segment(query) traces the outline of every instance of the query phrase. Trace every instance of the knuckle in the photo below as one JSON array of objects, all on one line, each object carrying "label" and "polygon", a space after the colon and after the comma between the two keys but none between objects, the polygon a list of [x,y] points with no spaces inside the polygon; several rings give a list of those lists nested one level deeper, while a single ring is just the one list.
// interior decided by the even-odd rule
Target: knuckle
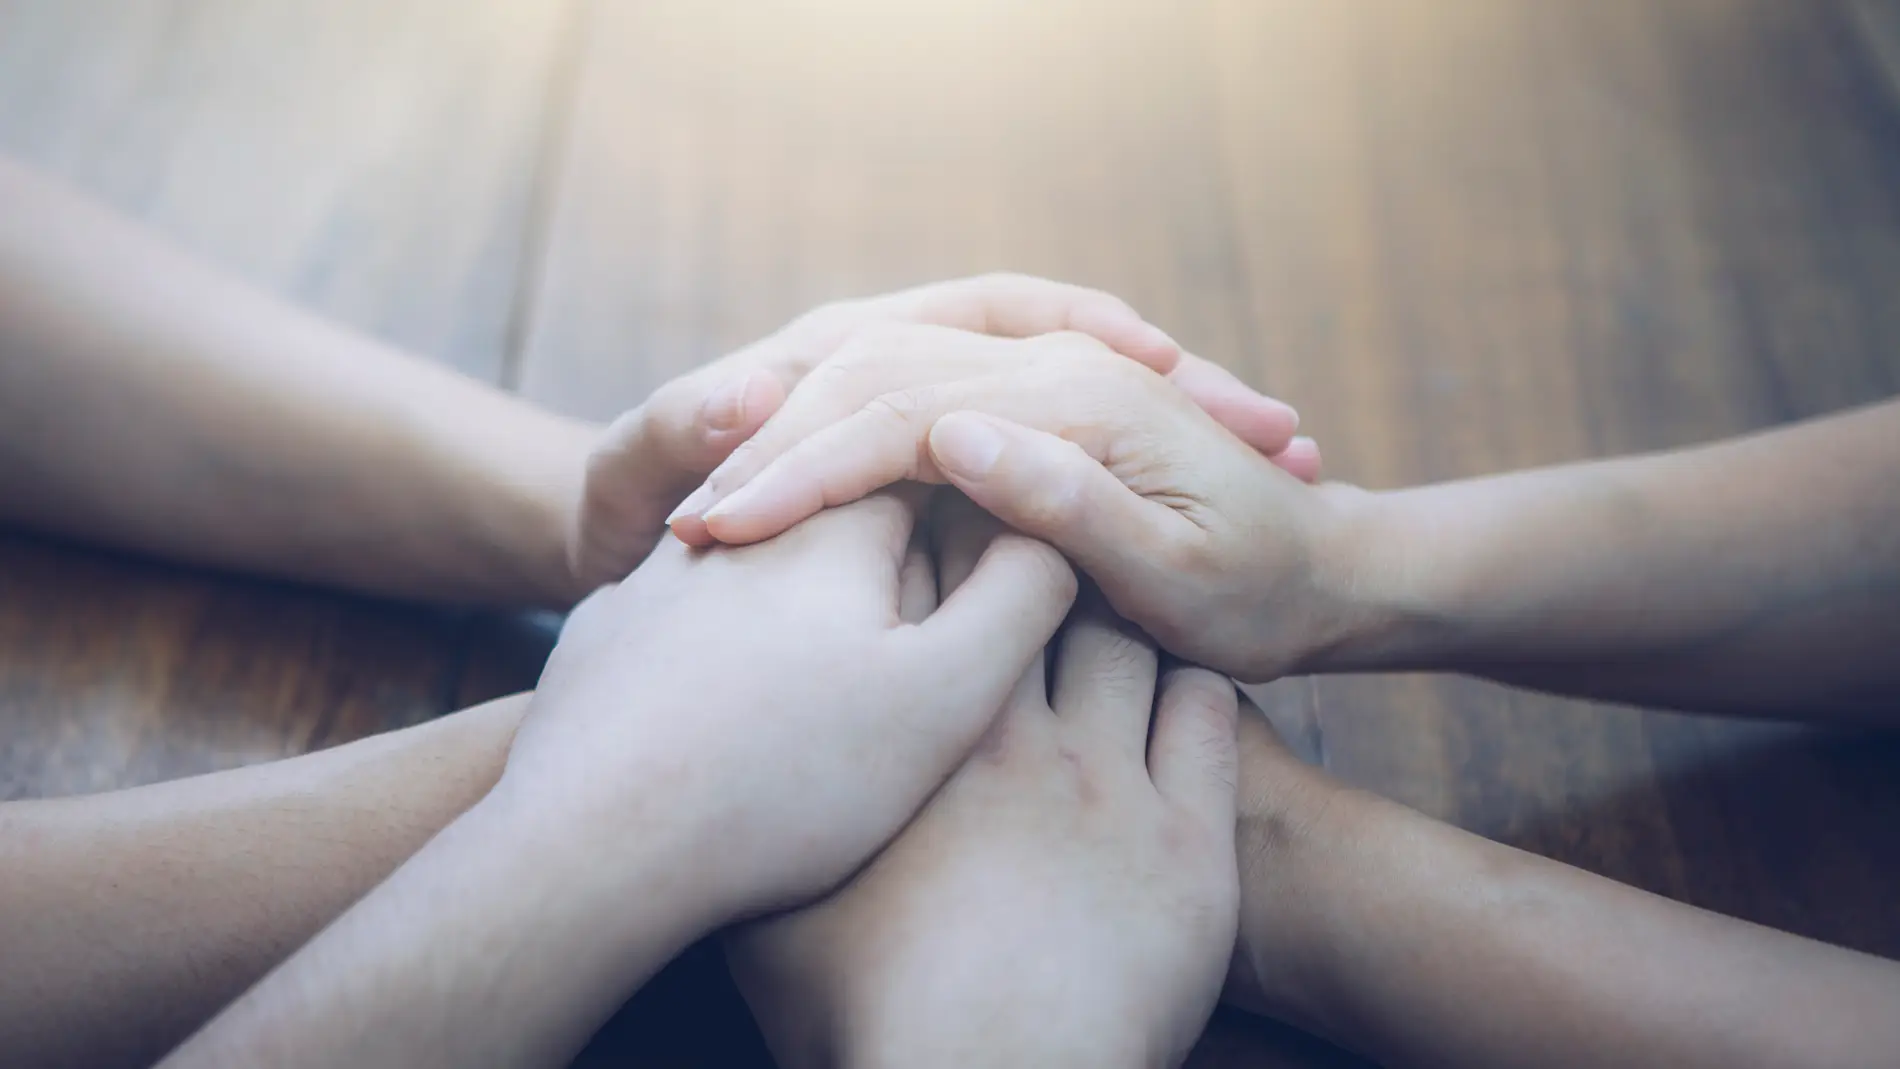
[{"label": "knuckle", "polygon": [[1088,520],[1091,509],[1088,470],[1095,463],[1078,444],[1064,440],[1050,448],[1049,465],[1052,476],[1042,488],[1021,506],[1031,521],[1048,528],[1064,529]]},{"label": "knuckle", "polygon": [[1231,720],[1237,713],[1237,696],[1233,685],[1227,677],[1207,669],[1195,667],[1180,667],[1172,670],[1164,681],[1163,687],[1165,695],[1189,714],[1219,722]]},{"label": "knuckle", "polygon": [[893,391],[879,395],[866,404],[863,411],[873,419],[906,427],[914,426],[927,409],[926,388]]},{"label": "knuckle", "polygon": [[848,344],[815,365],[806,377],[804,386],[810,392],[831,393],[846,387],[862,373],[867,360],[865,353]]},{"label": "knuckle", "polygon": [[1072,480],[1067,483],[1051,487],[1020,506],[1027,520],[1038,529],[1059,531],[1069,529],[1085,522],[1089,510],[1081,494],[1077,492]]},{"label": "knuckle", "polygon": [[1097,652],[1101,674],[1118,677],[1140,674],[1151,665],[1153,655],[1151,649],[1128,633],[1112,628],[1106,629]]},{"label": "knuckle", "polygon": [[1196,739],[1196,758],[1210,780],[1225,790],[1235,790],[1238,786],[1238,759],[1231,732],[1223,719],[1209,714],[1206,725],[1207,730]]},{"label": "knuckle", "polygon": [[876,369],[915,353],[925,345],[923,329],[913,324],[881,320],[860,324],[850,329],[840,344],[814,368],[810,377],[835,389],[876,374]]}]

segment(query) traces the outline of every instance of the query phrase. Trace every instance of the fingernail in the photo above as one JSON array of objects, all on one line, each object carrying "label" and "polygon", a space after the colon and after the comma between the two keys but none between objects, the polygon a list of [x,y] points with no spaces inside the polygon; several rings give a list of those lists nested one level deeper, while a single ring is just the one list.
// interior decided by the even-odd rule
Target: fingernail
[{"label": "fingernail", "polygon": [[711,491],[709,486],[703,484],[686,498],[666,519],[666,525],[670,527],[683,517],[695,515],[704,508],[711,496]]},{"label": "fingernail", "polygon": [[932,453],[939,463],[956,474],[975,479],[985,477],[995,465],[1006,443],[1003,435],[989,418],[973,413],[954,413],[939,419],[930,433],[929,442]]},{"label": "fingernail", "polygon": [[1284,412],[1284,416],[1291,424],[1293,429],[1297,429],[1300,424],[1300,417],[1298,411],[1289,404],[1274,398],[1266,398],[1272,404]]},{"label": "fingernail", "polygon": [[748,502],[756,496],[754,484],[747,484],[705,511],[703,518],[709,525],[714,521],[725,518],[743,510]]},{"label": "fingernail", "polygon": [[744,422],[748,389],[754,376],[751,372],[727,379],[712,392],[703,403],[700,415],[705,426],[714,431],[729,431],[740,427]]}]

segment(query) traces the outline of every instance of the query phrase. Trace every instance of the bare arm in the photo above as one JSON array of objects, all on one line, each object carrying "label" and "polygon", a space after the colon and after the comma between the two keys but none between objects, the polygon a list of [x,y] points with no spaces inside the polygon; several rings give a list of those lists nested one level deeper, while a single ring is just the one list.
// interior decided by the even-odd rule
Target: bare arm
[{"label": "bare arm", "polygon": [[1900,1045],[1900,964],[1719,916],[1474,836],[1382,799],[1344,788],[1280,749],[1258,714],[1243,718],[1240,834],[1242,877],[1241,939],[1227,997],[1346,1044],[1391,1065],[1472,1067],[1654,1065],[1717,1069],[1857,1067],[1888,1063]]},{"label": "bare arm", "polygon": [[816,407],[820,424],[751,452],[696,523],[706,535],[736,545],[770,537],[813,513],[900,479],[947,481],[1015,528],[1058,546],[1102,587],[1116,608],[1180,656],[1253,681],[1301,671],[1460,670],[1590,696],[1736,712],[1890,719],[1900,691],[1900,660],[1890,653],[1900,629],[1900,401],[1696,449],[1373,494],[1341,483],[1310,487],[1259,457],[1154,374],[1074,337],[1028,340],[1007,364],[986,367],[972,355],[997,343],[940,332],[929,341],[966,362],[914,363],[867,376],[846,363],[801,385],[783,413]]},{"label": "bare arm", "polygon": [[149,1065],[373,887],[493,786],[528,696],[519,694],[412,728],[299,758],[113,793],[0,805],[0,946],[7,948],[0,974],[0,1062],[47,1067]]},{"label": "bare arm", "polygon": [[1373,496],[1353,526],[1364,562],[1358,573],[1380,608],[1362,634],[1320,661],[1326,668],[1439,668],[1473,672],[1535,687],[1601,698],[1747,714],[1824,715],[1893,723],[1900,694],[1900,659],[1892,655],[1900,632],[1900,401],[1697,449],[1520,473]]},{"label": "bare arm", "polygon": [[507,394],[318,319],[182,256],[130,225],[29,173],[0,161],[0,519],[195,562],[336,583],[367,591],[461,601],[566,605],[579,594],[566,559],[566,536],[596,428],[545,413]]}]

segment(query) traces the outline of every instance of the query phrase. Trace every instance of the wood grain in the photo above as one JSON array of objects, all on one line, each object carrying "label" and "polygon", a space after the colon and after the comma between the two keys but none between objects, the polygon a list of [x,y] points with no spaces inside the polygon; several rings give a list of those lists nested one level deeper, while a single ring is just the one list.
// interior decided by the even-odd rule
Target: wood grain
[{"label": "wood grain", "polygon": [[0,0],[0,151],[57,174],[225,266],[356,327],[496,382],[510,341],[511,318],[532,231],[545,112],[563,104],[560,72],[568,44],[570,5],[509,0],[291,0],[263,5],[234,0]]},{"label": "wood grain", "polygon": [[[276,291],[568,411],[600,416],[822,300],[999,267],[1067,278],[1118,291],[1193,347],[1300,406],[1338,478],[1389,486],[1709,439],[1892,394],[1900,382],[1900,114],[1889,70],[1893,24],[1880,0],[1436,0],[1190,0],[759,1],[740,7],[687,0],[295,2],[0,0],[0,149],[58,173]],[[1900,955],[1900,754],[1891,740],[1566,702],[1469,681],[1412,677],[1282,681],[1262,701],[1301,749],[1342,776],[1489,835],[1707,906],[1878,952]],[[531,681],[548,645],[547,622],[463,618],[198,573],[8,535],[0,538],[0,798],[103,788],[290,753],[406,722]],[[639,998],[583,1058],[584,1065],[767,1065],[713,949],[702,946]],[[1272,1025],[1222,1014],[1192,1065],[1356,1065],[1342,1053]]]},{"label": "wood grain", "polygon": [[[580,87],[517,381],[531,398],[600,416],[819,301],[999,266],[1078,280],[1119,292],[1190,345],[1300,406],[1338,478],[1388,486],[1697,442],[1889,395],[1900,386],[1900,118],[1862,24],[1835,4],[1739,0],[1393,3],[1241,0],[924,4],[758,2],[744,16],[687,0],[592,4]],[[1900,809],[1900,755],[1889,742],[1551,699],[1468,680],[1410,677],[1282,682],[1262,697],[1299,746],[1344,777],[1486,834],[1696,903],[1887,954],[1900,953],[1900,853],[1889,832]],[[1319,1046],[1224,1016],[1195,1056],[1194,1065],[1344,1064]],[[726,1035],[730,994],[707,978],[711,1018],[682,1027]],[[613,1038],[634,1049],[652,1036],[630,1027]]]},{"label": "wood grain", "polygon": [[[1257,7],[1235,3],[1216,13],[1228,159],[1237,194],[1237,241],[1259,286],[1258,325],[1272,352],[1256,374],[1298,400],[1344,476],[1386,486],[1701,441],[1890,395],[1900,382],[1895,293],[1900,284],[1900,149],[1892,101],[1847,22],[1825,5],[1711,3],[1526,5],[1502,2],[1385,9],[1375,34],[1343,7],[1304,20],[1300,34],[1256,33]],[[1317,715],[1325,761],[1340,774],[1483,833],[1718,910],[1892,955],[1900,952],[1900,854],[1886,830],[1900,803],[1879,747],[1801,728],[1732,723],[1560,701],[1463,680],[1324,680]],[[1260,70],[1302,79],[1303,91],[1259,92]],[[1355,78],[1353,91],[1319,89],[1339,77]],[[1275,102],[1299,98],[1297,117]]]}]

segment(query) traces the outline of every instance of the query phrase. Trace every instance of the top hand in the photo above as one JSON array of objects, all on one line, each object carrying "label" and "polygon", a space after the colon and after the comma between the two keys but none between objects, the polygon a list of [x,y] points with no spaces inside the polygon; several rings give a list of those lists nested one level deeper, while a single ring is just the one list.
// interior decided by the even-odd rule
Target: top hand
[{"label": "top hand", "polygon": [[807,313],[773,335],[662,386],[642,404],[616,421],[594,449],[569,536],[569,561],[578,595],[628,575],[665,531],[664,519],[691,489],[766,422],[806,374],[865,331],[886,324],[930,324],[1007,337],[1027,337],[1058,331],[1080,331],[1128,358],[1165,375],[1249,441],[1273,453],[1284,447],[1298,419],[1289,407],[1260,396],[1216,366],[1182,353],[1177,344],[1119,299],[1096,290],[1025,276],[997,274],[939,283],[872,298],[838,302]]},{"label": "top hand", "polygon": [[886,377],[888,391],[785,450],[703,515],[706,534],[732,544],[767,538],[817,512],[897,480],[949,481],[1010,526],[1059,547],[1095,579],[1117,611],[1183,658],[1253,681],[1296,669],[1359,630],[1362,570],[1348,522],[1362,496],[1350,487],[1309,487],[1228,431],[1157,374],[1074,334],[1010,341],[936,331],[934,360],[907,363]]}]

